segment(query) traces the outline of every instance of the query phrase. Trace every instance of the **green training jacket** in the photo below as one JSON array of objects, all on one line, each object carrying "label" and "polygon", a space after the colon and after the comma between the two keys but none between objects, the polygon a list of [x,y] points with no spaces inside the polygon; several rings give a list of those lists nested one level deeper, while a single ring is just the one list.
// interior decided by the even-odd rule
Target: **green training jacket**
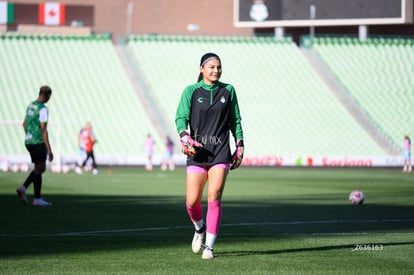
[{"label": "green training jacket", "polygon": [[202,81],[186,87],[183,92],[176,112],[176,116],[175,120],[177,132],[180,133],[185,130],[190,129],[190,134],[193,139],[203,144],[203,148],[199,149],[195,157],[187,156],[187,165],[212,165],[220,163],[231,163],[231,157],[229,137],[231,131],[235,140],[243,139],[243,133],[240,112],[237,98],[235,90],[232,85],[219,82],[212,85],[208,85]]}]

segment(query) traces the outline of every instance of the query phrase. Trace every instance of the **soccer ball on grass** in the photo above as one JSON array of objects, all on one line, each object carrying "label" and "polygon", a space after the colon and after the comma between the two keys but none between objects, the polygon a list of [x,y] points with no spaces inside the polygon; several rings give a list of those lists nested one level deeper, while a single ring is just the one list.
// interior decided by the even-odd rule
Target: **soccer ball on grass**
[{"label": "soccer ball on grass", "polygon": [[364,193],[360,190],[353,190],[349,195],[349,200],[352,204],[357,205],[362,205],[364,201],[365,197]]}]

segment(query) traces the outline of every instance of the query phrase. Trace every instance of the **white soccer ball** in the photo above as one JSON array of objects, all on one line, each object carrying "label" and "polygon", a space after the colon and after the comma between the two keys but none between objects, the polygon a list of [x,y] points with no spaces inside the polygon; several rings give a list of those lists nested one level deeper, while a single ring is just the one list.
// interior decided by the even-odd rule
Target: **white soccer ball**
[{"label": "white soccer ball", "polygon": [[352,204],[356,205],[360,205],[363,204],[365,197],[364,193],[360,190],[353,190],[349,195],[349,200]]}]

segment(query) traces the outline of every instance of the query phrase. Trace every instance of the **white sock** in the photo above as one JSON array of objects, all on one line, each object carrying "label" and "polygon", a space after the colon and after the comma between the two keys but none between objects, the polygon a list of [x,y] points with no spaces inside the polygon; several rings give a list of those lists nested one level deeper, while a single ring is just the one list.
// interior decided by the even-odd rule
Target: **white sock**
[{"label": "white sock", "polygon": [[202,218],[200,221],[194,222],[193,223],[196,230],[199,230],[203,227],[204,223]]},{"label": "white sock", "polygon": [[210,248],[213,249],[214,247],[215,242],[217,237],[218,236],[207,232],[206,234],[206,238],[205,245]]}]

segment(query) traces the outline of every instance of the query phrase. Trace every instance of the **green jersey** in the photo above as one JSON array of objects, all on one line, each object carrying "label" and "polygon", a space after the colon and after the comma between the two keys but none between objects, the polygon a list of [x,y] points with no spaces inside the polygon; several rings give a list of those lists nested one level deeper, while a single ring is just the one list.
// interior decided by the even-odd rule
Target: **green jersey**
[{"label": "green jersey", "polygon": [[25,120],[26,118],[26,123],[25,134],[26,132],[25,140],[25,144],[39,144],[44,143],[41,132],[40,123],[48,123],[48,109],[43,102],[36,100],[27,106]]},{"label": "green jersey", "polygon": [[232,85],[224,83],[218,81],[212,85],[208,85],[203,81],[187,86],[182,94],[176,113],[176,126],[178,134],[189,126],[191,138],[196,141],[203,144],[203,148],[197,151],[197,156],[187,158],[187,165],[212,165],[220,163],[231,163],[232,158],[229,141],[231,132],[236,141],[238,139],[243,139],[243,132],[241,124],[241,117],[237,98],[235,90]]}]

